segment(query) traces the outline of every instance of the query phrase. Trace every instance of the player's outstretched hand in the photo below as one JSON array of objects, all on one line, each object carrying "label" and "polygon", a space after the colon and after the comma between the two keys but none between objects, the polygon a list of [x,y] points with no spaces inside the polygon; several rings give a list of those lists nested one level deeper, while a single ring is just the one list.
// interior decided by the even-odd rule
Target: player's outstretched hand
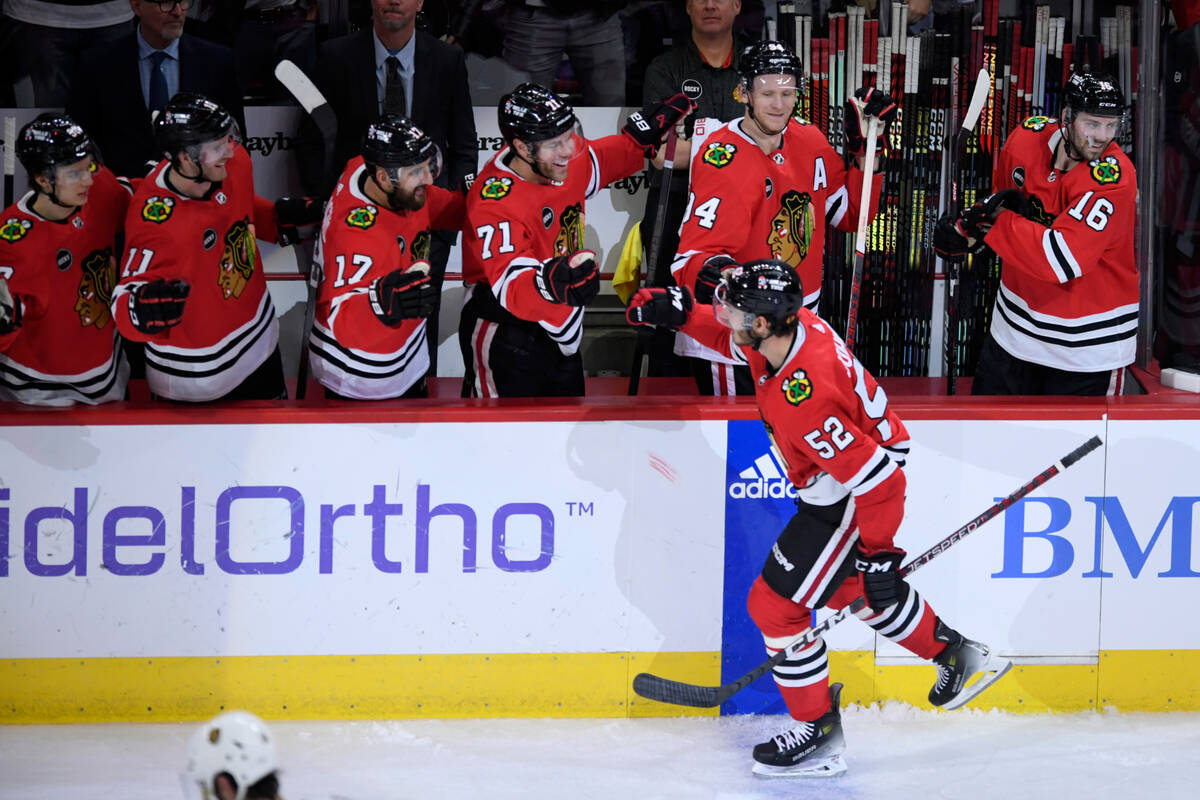
[{"label": "player's outstretched hand", "polygon": [[844,101],[844,109],[846,148],[848,154],[859,156],[865,155],[867,147],[866,137],[871,116],[878,119],[883,123],[878,128],[877,151],[882,152],[886,145],[886,137],[889,124],[896,119],[898,109],[896,104],[889,94],[874,88],[862,87],[855,91],[854,96]]},{"label": "player's outstretched hand", "polygon": [[653,158],[657,149],[665,140],[668,133],[680,119],[691,112],[697,105],[685,95],[680,92],[658,103],[647,104],[641,111],[632,112],[622,130],[645,149],[647,158]]},{"label": "player's outstretched hand", "polygon": [[724,253],[708,257],[697,274],[694,289],[694,298],[696,303],[703,304],[712,304],[715,292],[726,271],[740,265],[736,260]]},{"label": "player's outstretched hand", "polygon": [[130,319],[135,328],[145,334],[156,334],[164,332],[181,322],[185,304],[190,291],[190,286],[186,281],[157,279],[148,283],[142,284],[131,290]]},{"label": "player's outstretched hand", "polygon": [[6,280],[0,276],[0,335],[7,335],[21,326],[23,308],[22,303],[11,294]]},{"label": "player's outstretched hand", "polygon": [[[323,204],[318,198],[304,197],[282,197],[277,199],[274,205],[278,234],[278,243],[285,246],[295,244],[306,238],[311,238],[316,234],[315,227],[321,222],[323,213]],[[309,231],[301,231],[307,227]]]},{"label": "player's outstretched hand", "polygon": [[631,299],[626,311],[627,322],[636,325],[647,325],[677,329],[686,323],[690,312],[694,306],[692,295],[686,287],[670,287],[666,288],[643,288],[638,290]]},{"label": "player's outstretched hand", "polygon": [[579,250],[567,256],[558,256],[548,259],[542,263],[535,273],[535,285],[542,297],[552,303],[576,306],[586,306],[599,292],[599,271],[594,252],[589,250]]},{"label": "player's outstretched hand", "polygon": [[397,327],[407,319],[427,318],[433,313],[435,302],[435,292],[430,275],[430,265],[424,261],[417,261],[406,269],[397,269],[373,281],[368,290],[368,296],[373,312],[386,326]]},{"label": "player's outstretched hand", "polygon": [[868,605],[874,612],[882,611],[896,604],[902,599],[904,590],[902,577],[899,570],[906,552],[899,548],[880,551],[868,554],[863,551],[861,541],[856,544],[855,566],[862,577],[864,593]]}]

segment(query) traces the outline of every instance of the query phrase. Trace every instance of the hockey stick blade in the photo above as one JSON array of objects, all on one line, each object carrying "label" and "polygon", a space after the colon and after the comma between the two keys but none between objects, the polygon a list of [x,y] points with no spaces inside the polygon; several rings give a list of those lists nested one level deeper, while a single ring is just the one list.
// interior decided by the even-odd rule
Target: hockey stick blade
[{"label": "hockey stick blade", "polygon": [[[817,625],[806,630],[785,647],[733,682],[715,687],[691,684],[667,679],[647,673],[638,674],[633,680],[633,689],[639,696],[660,702],[695,707],[713,707],[721,704],[800,650],[816,641],[821,635],[867,605],[864,597],[858,597],[852,603],[838,610]],[[1100,436],[1094,436],[1049,467],[902,567],[901,572],[907,576],[946,551],[954,544],[1102,445]],[[988,685],[998,678],[998,674]]]},{"label": "hockey stick blade", "polygon": [[979,119],[991,89],[992,83],[991,76],[986,69],[981,69],[977,78],[969,105],[962,121],[962,128],[967,131],[973,130]]},{"label": "hockey stick blade", "polygon": [[[334,152],[338,127],[336,114],[322,93],[305,73],[289,59],[283,59],[276,65],[274,73],[277,79],[293,96],[310,116],[320,132],[324,141],[327,159],[331,159]],[[324,169],[328,170],[337,165],[326,164]]]}]

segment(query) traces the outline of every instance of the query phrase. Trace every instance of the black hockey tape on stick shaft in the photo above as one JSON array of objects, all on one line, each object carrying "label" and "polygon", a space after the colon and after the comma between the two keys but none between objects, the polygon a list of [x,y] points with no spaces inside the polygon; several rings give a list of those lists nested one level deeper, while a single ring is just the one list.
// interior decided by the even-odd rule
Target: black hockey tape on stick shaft
[{"label": "black hockey tape on stick shaft", "polygon": [[[694,707],[716,707],[800,650],[814,642],[821,635],[866,605],[865,597],[859,597],[817,625],[808,629],[778,652],[733,682],[715,687],[690,684],[663,678],[647,673],[638,674],[633,681],[633,690],[640,696],[661,702]],[[1000,513],[1103,444],[1099,436],[1094,436],[1049,467],[901,568],[902,573],[907,576]]]}]

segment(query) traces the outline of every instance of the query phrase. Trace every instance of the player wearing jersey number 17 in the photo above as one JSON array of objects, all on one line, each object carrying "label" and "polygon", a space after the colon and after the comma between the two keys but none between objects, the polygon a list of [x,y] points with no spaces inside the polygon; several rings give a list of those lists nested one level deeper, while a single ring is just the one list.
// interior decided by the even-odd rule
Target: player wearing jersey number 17
[{"label": "player wearing jersey number 17", "polygon": [[[948,627],[899,572],[904,552],[894,540],[904,514],[906,480],[902,469],[910,447],[906,426],[889,406],[886,394],[825,321],[803,306],[804,291],[795,269],[779,260],[756,260],[728,268],[714,292],[713,306],[692,306],[688,288],[641,289],[631,301],[627,316],[632,323],[674,327],[752,371],[761,420],[797,494],[797,511],[779,535],[749,593],[748,610],[763,636],[768,653],[774,656],[808,628],[814,608],[842,609],[864,595],[867,605],[856,615],[876,632],[937,665],[937,679],[928,696],[933,705],[956,709],[1003,675],[1011,664]],[[839,704],[840,683],[830,686],[826,644],[819,638],[773,668],[774,679],[796,725],[754,748],[755,773],[771,777],[828,777],[845,771]]]}]

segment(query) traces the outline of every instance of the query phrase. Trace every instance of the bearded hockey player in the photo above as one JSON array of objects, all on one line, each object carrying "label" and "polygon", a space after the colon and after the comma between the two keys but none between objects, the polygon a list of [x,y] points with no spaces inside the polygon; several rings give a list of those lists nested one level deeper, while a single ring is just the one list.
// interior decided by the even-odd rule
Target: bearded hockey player
[{"label": "bearded hockey player", "polygon": [[409,119],[387,113],[369,127],[362,143],[362,155],[350,161],[338,182],[326,212],[318,252],[323,268],[309,350],[313,374],[326,388],[327,396],[361,399],[428,396],[425,377],[430,364],[427,343],[427,319],[434,310],[435,292],[427,260],[432,229],[460,229],[465,206],[463,195],[432,186],[442,167],[442,157],[433,141]]},{"label": "bearded hockey player", "polygon": [[972,386],[972,395],[1120,395],[1125,368],[1134,360],[1139,310],[1139,288],[1134,246],[1137,185],[1134,167],[1115,141],[1127,112],[1123,94],[1112,77],[1084,73],[1073,75],[1066,86],[1060,119],[1033,116],[1011,133],[993,167],[993,194],[952,218],[940,219],[935,244],[948,257],[960,257],[981,242],[1003,259],[1000,286]]},{"label": "bearded hockey player", "polygon": [[[937,679],[928,696],[933,705],[951,709],[963,705],[1002,676],[1012,664],[948,627],[899,572],[905,553],[893,540],[903,518],[906,481],[902,470],[910,445],[905,425],[889,407],[886,394],[825,321],[804,307],[803,285],[792,266],[776,260],[756,260],[727,270],[716,288],[713,305],[695,313],[688,288],[640,289],[626,312],[631,323],[675,327],[720,354],[749,367],[754,379],[759,410],[773,448],[798,492],[797,511],[777,539],[749,593],[748,611],[763,635],[768,654],[774,655],[809,627],[813,608],[841,609],[864,595],[867,605],[856,615],[874,630],[937,666]],[[830,686],[826,646],[820,638],[774,668],[774,679],[796,725],[754,748],[754,773],[772,777],[829,777],[845,772],[839,704],[840,683]]]},{"label": "bearded hockey player", "polygon": [[[863,179],[862,168],[870,117],[880,118],[879,150],[884,148],[888,125],[896,116],[897,106],[887,94],[874,89],[861,89],[845,104],[846,151],[853,161],[848,168],[817,127],[793,115],[802,83],[802,63],[792,51],[779,42],[763,42],[748,46],[739,59],[740,91],[746,115],[727,124],[705,119],[697,122],[692,142],[691,191],[681,230],[679,249],[671,268],[676,284],[691,289],[699,303],[709,303],[722,272],[738,262],[762,258],[782,259],[798,272],[808,292],[804,306],[815,311],[819,302],[826,224],[847,232],[855,231]],[[675,353],[696,358],[693,368],[700,392],[709,394],[754,394],[747,371],[739,370],[687,337],[678,337]],[[870,198],[870,217],[876,213],[879,193]]]},{"label": "bearded hockey player", "polygon": [[109,306],[117,278],[114,252],[130,198],[130,190],[101,165],[99,155],[87,133],[70,118],[60,113],[45,113],[21,129],[15,144],[17,156],[29,176],[31,191],[4,211],[0,226],[0,399],[38,405],[65,406],[78,402],[94,404],[123,399],[129,371]]},{"label": "bearded hockey player", "polygon": [[499,100],[499,128],[507,144],[480,172],[468,197],[464,244],[464,281],[475,285],[460,322],[460,342],[468,369],[463,392],[483,396],[578,396],[584,393],[584,373],[579,348],[582,338],[583,309],[599,292],[599,268],[595,252],[584,249],[585,202],[607,184],[642,169],[674,125],[693,105],[682,93],[630,115],[620,134],[587,141],[571,106],[540,85],[525,82]]}]

